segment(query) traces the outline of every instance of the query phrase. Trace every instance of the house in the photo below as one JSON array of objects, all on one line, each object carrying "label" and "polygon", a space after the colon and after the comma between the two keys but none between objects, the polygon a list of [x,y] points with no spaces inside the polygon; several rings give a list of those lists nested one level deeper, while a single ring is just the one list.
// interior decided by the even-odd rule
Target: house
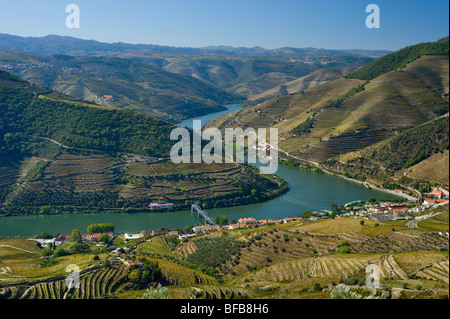
[{"label": "house", "polygon": [[240,223],[242,223],[250,227],[253,227],[258,225],[258,223],[256,219],[254,218],[242,218],[237,221]]},{"label": "house", "polygon": [[124,258],[123,262],[126,266],[130,267],[134,265],[134,266],[139,267],[143,267],[143,262],[135,260],[125,259]]},{"label": "house", "polygon": [[321,217],[317,216],[311,216],[309,219],[312,221],[317,221],[323,219]]},{"label": "house", "polygon": [[428,206],[437,205],[441,206],[448,205],[449,201],[448,199],[425,199],[423,203],[423,205]]},{"label": "house", "polygon": [[178,232],[178,238],[181,240],[185,240],[190,237],[196,236],[197,234],[192,230],[181,230],[179,231]]},{"label": "house", "polygon": [[[82,240],[90,242],[98,240],[104,233],[85,233],[87,234],[82,234],[80,235]],[[71,240],[71,236],[70,234],[66,234],[64,235],[59,235],[55,240],[55,245],[58,246],[62,244]],[[113,232],[109,232],[107,233],[106,233],[110,238],[114,236]]]},{"label": "house", "polygon": [[229,230],[237,229],[246,227],[247,225],[243,223],[238,223],[234,224],[230,224],[228,227]]},{"label": "house", "polygon": [[266,226],[267,224],[267,219],[263,219],[261,220],[257,220],[258,225],[261,226]]},{"label": "house", "polygon": [[196,233],[203,232],[208,232],[217,231],[219,230],[219,226],[217,225],[203,225],[201,226],[197,226],[193,227],[193,231]]},{"label": "house", "polygon": [[444,195],[444,193],[443,191],[438,189],[439,188],[434,187],[432,191],[433,192],[428,193],[424,193],[424,195],[432,197],[439,199],[442,199]]},{"label": "house", "polygon": [[70,239],[71,235],[59,235],[55,240],[55,245],[58,246],[68,241],[70,241]]},{"label": "house", "polygon": [[174,203],[161,203],[153,202],[149,204],[149,207],[153,209],[154,208],[168,208],[174,206]]},{"label": "house", "polygon": [[169,233],[169,231],[167,230],[153,230],[152,232],[152,236],[161,235],[165,235]]},{"label": "house", "polygon": [[135,240],[143,237],[144,235],[142,233],[134,234],[125,233],[124,236],[125,240]]},{"label": "house", "polygon": [[[89,242],[99,240],[99,239],[104,233],[88,233],[86,234],[81,234],[81,239]],[[110,232],[106,233],[109,237],[111,237],[113,236],[113,232]]]},{"label": "house", "polygon": [[56,238],[50,239],[38,239],[30,238],[29,240],[35,241],[40,243],[41,247],[45,248],[50,247],[52,247],[55,242],[55,246],[56,244]]}]

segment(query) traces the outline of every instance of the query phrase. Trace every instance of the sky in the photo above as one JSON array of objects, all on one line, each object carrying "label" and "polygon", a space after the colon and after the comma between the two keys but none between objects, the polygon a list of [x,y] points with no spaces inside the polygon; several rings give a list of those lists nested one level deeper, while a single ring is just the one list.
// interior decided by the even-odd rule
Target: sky
[{"label": "sky", "polygon": [[[420,1],[416,0],[216,0],[74,0],[0,0],[0,33],[5,33],[23,36],[44,36],[49,34],[64,35],[84,39],[91,39],[103,42],[119,42],[152,44],[182,47],[201,47],[215,45],[221,45],[251,47],[259,46],[268,49],[284,47],[312,47],[330,49],[373,49],[396,50],[415,43],[435,41],[448,35],[449,21],[449,0]],[[80,28],[66,28],[67,11],[66,6],[70,4],[77,4],[80,10]],[[380,10],[380,28],[366,28],[366,18],[371,13],[365,13],[368,4],[377,4]]]}]

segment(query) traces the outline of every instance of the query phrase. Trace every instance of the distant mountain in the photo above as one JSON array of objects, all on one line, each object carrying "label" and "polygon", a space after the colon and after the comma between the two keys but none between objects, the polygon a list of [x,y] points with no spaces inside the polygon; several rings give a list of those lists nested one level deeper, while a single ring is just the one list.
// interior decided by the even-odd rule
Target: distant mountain
[{"label": "distant mountain", "polygon": [[223,105],[237,101],[240,99],[207,83],[185,75],[170,73],[148,64],[117,58],[61,55],[42,55],[25,52],[13,51],[0,51],[0,68],[6,69],[18,76],[39,86],[49,88],[77,98],[111,107],[125,109],[131,109],[173,122],[178,122],[185,118],[193,117],[224,110]]},{"label": "distant mountain", "polygon": [[67,36],[49,35],[42,37],[23,37],[0,33],[0,50],[11,50],[24,51],[42,54],[52,54],[57,53],[73,55],[105,55],[120,52],[148,52],[172,54],[198,54],[207,52],[216,54],[227,53],[225,54],[253,55],[272,56],[276,55],[287,56],[321,56],[348,55],[378,57],[390,53],[390,51],[380,50],[333,50],[310,48],[291,48],[289,47],[271,50],[258,47],[253,48],[222,46],[212,46],[201,48],[163,46],[148,44],[108,43],[98,42],[100,41],[79,39]]},{"label": "distant mountain", "polygon": [[94,56],[117,57],[148,64],[168,72],[189,76],[204,81],[228,92],[246,98],[259,94],[276,86],[281,85],[307,75],[319,69],[342,67],[361,67],[372,61],[376,57],[388,53],[387,51],[341,50],[330,50],[310,48],[284,48],[269,50],[259,47],[252,48],[221,46],[213,46],[201,48],[182,48],[166,46],[139,44],[115,43],[104,43],[92,40],[85,40],[64,36],[49,35],[44,37],[22,37],[5,34],[0,34],[0,50],[10,50],[42,54],[61,54],[75,56]]}]

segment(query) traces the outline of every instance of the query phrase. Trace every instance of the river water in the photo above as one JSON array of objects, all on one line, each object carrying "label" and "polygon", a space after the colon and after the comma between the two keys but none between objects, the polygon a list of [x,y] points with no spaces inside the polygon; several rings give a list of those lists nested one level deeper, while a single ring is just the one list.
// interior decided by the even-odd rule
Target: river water
[{"label": "river water", "polygon": [[[242,206],[223,208],[210,209],[206,212],[212,217],[219,215],[226,215],[230,221],[246,217],[253,217],[257,219],[293,217],[299,215],[306,210],[314,211],[329,210],[332,203],[343,204],[356,200],[366,200],[371,197],[378,198],[393,198],[390,194],[366,188],[360,184],[349,182],[339,178],[324,174],[317,174],[307,170],[287,166],[279,165],[277,174],[289,183],[291,189],[285,194],[267,202]],[[178,212],[122,214],[118,213],[81,214],[61,215],[35,215],[0,218],[0,236],[31,236],[42,232],[68,234],[76,228],[85,233],[88,225],[95,223],[114,223],[116,232],[137,232],[145,229],[150,230],[162,228],[175,229],[204,222],[195,212],[187,211]],[[240,105],[230,105],[228,110],[196,118],[201,119],[203,125],[216,117],[239,109]],[[192,119],[184,121],[178,125],[192,127]]]}]

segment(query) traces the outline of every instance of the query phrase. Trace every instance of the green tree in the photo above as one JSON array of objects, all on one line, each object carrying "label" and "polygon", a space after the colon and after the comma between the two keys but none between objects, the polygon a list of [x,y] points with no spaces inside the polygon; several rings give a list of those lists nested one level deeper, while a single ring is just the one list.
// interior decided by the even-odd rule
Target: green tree
[{"label": "green tree", "polygon": [[169,297],[169,291],[167,287],[162,287],[161,284],[157,284],[159,285],[155,288],[151,288],[147,289],[147,293],[145,293],[143,297],[146,299],[168,299]]},{"label": "green tree", "polygon": [[71,241],[74,242],[81,242],[81,234],[79,230],[78,229],[74,229],[71,234]]},{"label": "green tree", "polygon": [[40,209],[40,214],[50,214],[51,210],[51,207],[49,206],[42,206]]},{"label": "green tree", "polygon": [[90,233],[101,233],[114,232],[115,228],[115,227],[113,224],[109,223],[100,223],[98,224],[92,224],[87,227],[87,232]]},{"label": "green tree", "polygon": [[141,270],[137,269],[133,269],[128,275],[128,280],[134,283],[136,283],[140,280],[141,274]]},{"label": "green tree", "polygon": [[223,215],[219,215],[215,217],[215,222],[220,225],[224,225],[228,224],[228,220],[227,216]]}]

